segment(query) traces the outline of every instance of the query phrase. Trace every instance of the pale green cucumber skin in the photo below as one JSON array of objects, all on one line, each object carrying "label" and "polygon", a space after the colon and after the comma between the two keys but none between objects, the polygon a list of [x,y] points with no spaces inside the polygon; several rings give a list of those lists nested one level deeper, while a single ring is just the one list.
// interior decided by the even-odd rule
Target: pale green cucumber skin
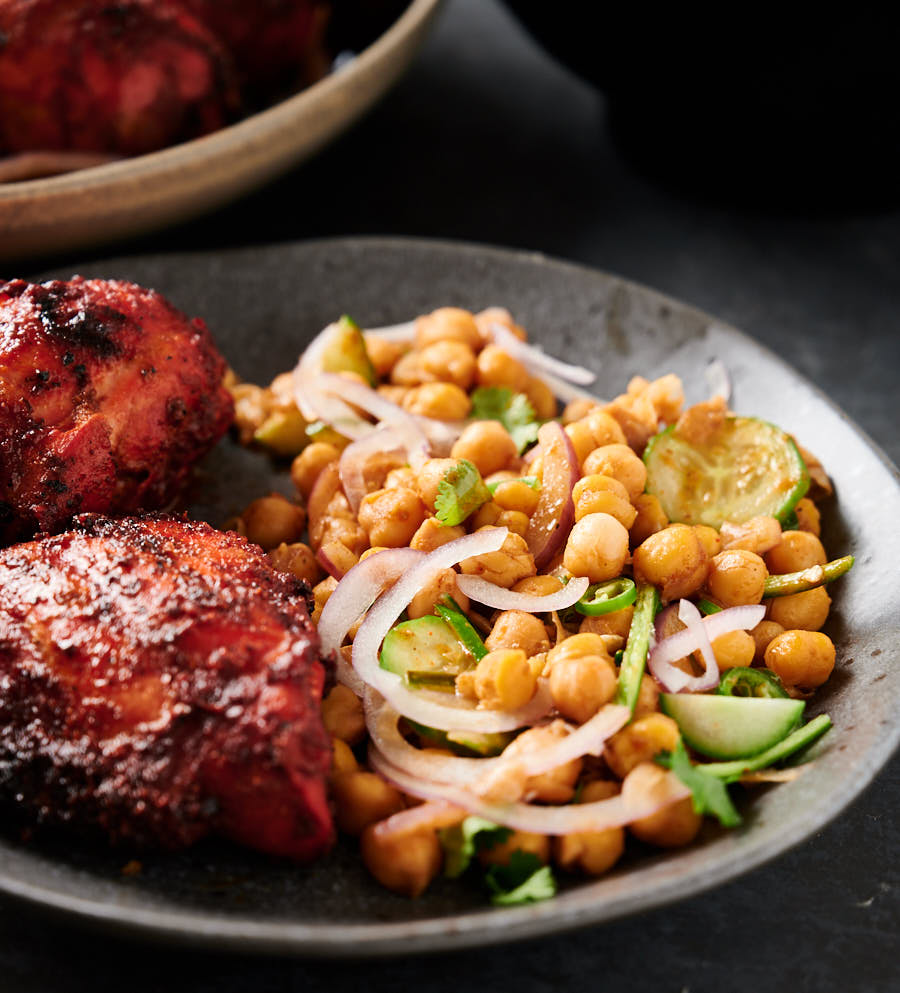
[{"label": "pale green cucumber skin", "polygon": [[767,750],[785,738],[799,724],[805,705],[804,701],[785,699],[736,697],[700,694],[661,694],[660,699],[661,710],[676,721],[686,744],[697,752],[714,759],[726,760],[750,758]]},{"label": "pale green cucumber skin", "polygon": [[721,762],[705,763],[700,766],[707,774],[729,781],[737,780],[745,773],[764,769],[786,760],[796,753],[809,747],[826,733],[833,725],[827,714],[818,716],[802,727],[792,732],[788,737],[767,750],[751,758]]},{"label": "pale green cucumber skin", "polygon": [[440,666],[429,662],[426,652],[422,651],[417,658],[411,649],[405,645],[402,637],[394,633],[399,630],[405,632],[432,629],[435,633],[434,644],[443,639],[449,647],[457,650],[462,660],[465,656],[465,651],[449,624],[441,618],[433,616],[427,616],[411,621],[403,622],[392,629],[385,638],[379,657],[379,662],[381,667],[403,677],[409,669],[427,670],[440,668]]}]

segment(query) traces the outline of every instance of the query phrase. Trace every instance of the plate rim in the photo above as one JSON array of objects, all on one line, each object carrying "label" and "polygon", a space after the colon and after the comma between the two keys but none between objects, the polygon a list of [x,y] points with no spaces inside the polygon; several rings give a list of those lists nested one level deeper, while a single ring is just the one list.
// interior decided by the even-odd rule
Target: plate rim
[{"label": "plate rim", "polygon": [[[70,921],[138,938],[241,952],[273,953],[312,958],[368,958],[439,952],[518,941],[601,924],[655,910],[724,885],[786,854],[842,814],[872,783],[900,746],[900,726],[897,722],[866,754],[866,764],[853,779],[846,778],[839,790],[823,793],[822,800],[800,817],[793,818],[775,845],[760,843],[741,852],[740,864],[728,863],[725,854],[693,871],[687,890],[684,878],[665,881],[651,893],[638,893],[617,902],[612,912],[589,896],[596,883],[585,882],[551,901],[513,908],[489,908],[418,920],[353,923],[294,923],[211,914],[207,910],[187,911],[135,907],[77,897],[27,882],[11,881],[0,872],[0,892],[65,917]],[[888,472],[900,496],[900,470],[882,448],[818,386],[769,347],[729,323],[671,295],[611,271],[541,253],[472,242],[418,237],[351,236],[322,238],[245,247],[177,253],[180,258],[201,258],[298,247],[315,252],[350,250],[362,253],[381,250],[461,253],[538,266],[616,282],[713,326],[751,347],[799,381],[851,429]],[[161,258],[162,252],[127,258],[129,262]],[[121,258],[91,260],[92,267]],[[482,926],[490,916],[491,928]]]}]

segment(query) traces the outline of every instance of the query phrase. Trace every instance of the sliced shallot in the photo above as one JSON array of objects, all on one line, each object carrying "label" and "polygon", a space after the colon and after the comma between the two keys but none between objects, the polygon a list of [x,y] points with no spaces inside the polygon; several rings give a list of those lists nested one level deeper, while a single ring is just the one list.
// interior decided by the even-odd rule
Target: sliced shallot
[{"label": "sliced shallot", "polygon": [[390,428],[379,428],[367,436],[348,445],[341,454],[339,462],[339,471],[342,488],[355,515],[366,492],[365,470],[368,459],[376,453],[402,453],[405,459],[407,452],[407,446],[398,432]]},{"label": "sliced shallot", "polygon": [[574,522],[574,508],[572,492],[581,475],[578,459],[569,437],[559,423],[550,421],[541,427],[538,434],[539,449],[543,464],[540,497],[536,508],[530,519],[525,538],[539,572],[553,558],[566,540]]},{"label": "sliced shallot", "polygon": [[534,613],[540,613],[566,609],[580,600],[588,589],[589,579],[585,577],[574,577],[560,590],[554,593],[540,596],[513,591],[497,585],[477,576],[459,575],[456,581],[458,589],[471,599],[498,610],[518,610]]},{"label": "sliced shallot", "polygon": [[405,793],[431,801],[443,801],[506,827],[546,835],[559,835],[618,827],[649,816],[666,806],[690,795],[690,790],[672,773],[659,770],[659,775],[653,777],[652,788],[628,790],[609,799],[589,803],[560,806],[538,806],[520,802],[504,804],[486,802],[462,787],[423,781],[396,768],[371,747],[368,757],[373,768]]},{"label": "sliced shallot", "polygon": [[587,368],[566,363],[547,354],[541,349],[522,341],[511,330],[499,323],[490,324],[490,333],[495,343],[512,357],[522,362],[532,375],[550,375],[570,383],[589,385],[596,380],[596,374]]},{"label": "sliced shallot", "polygon": [[[667,692],[697,692],[714,688],[718,684],[719,672],[710,643],[721,635],[737,630],[749,630],[761,621],[766,613],[763,605],[745,605],[726,609],[703,618],[692,602],[683,599],[679,602],[678,613],[686,628],[666,637],[664,629],[666,621],[672,612],[670,607],[658,616],[656,634],[657,642],[650,652],[647,663],[650,671]],[[705,672],[699,676],[693,677],[672,664],[694,652],[700,652],[705,664]]]}]

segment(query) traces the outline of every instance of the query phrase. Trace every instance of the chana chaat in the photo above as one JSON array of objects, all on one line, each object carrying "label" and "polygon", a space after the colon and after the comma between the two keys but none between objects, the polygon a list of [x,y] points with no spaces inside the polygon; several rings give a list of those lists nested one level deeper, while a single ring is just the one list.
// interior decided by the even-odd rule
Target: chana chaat
[{"label": "chana chaat", "polygon": [[323,722],[333,738],[332,796],[338,828],[360,839],[362,859],[378,881],[395,891],[415,897],[438,875],[481,870],[494,903],[519,903],[554,895],[554,869],[598,877],[620,860],[629,835],[663,849],[689,844],[708,814],[727,827],[741,822],[727,784],[790,779],[798,769],[780,767],[829,729],[826,714],[804,723],[805,700],[832,674],[836,649],[822,628],[832,603],[826,585],[852,567],[852,556],[829,560],[822,545],[817,501],[832,491],[819,461],[773,424],[729,411],[727,374],[718,368],[711,398],[686,409],[679,378],[631,379],[625,393],[606,403],[586,391],[595,375],[532,347],[507,310],[442,308],[401,326],[363,331],[346,316],[314,338],[293,371],[278,376],[268,388],[232,381],[240,440],[291,458],[297,501],[273,494],[253,501],[233,526],[268,550],[274,564],[310,582],[323,657],[334,659],[336,682],[322,703]]}]

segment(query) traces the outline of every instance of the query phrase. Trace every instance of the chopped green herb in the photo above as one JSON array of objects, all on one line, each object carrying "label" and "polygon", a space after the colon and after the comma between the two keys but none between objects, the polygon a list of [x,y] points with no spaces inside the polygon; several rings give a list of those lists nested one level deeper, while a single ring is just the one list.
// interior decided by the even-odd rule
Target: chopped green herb
[{"label": "chopped green herb", "polygon": [[696,813],[714,815],[724,827],[735,827],[741,823],[741,819],[728,794],[726,782],[732,781],[710,775],[701,767],[692,764],[680,738],[673,752],[662,752],[655,760],[659,764],[672,770],[681,781],[691,790],[693,807]]},{"label": "chopped green herb", "polygon": [[539,491],[541,487],[539,478],[535,476],[525,476],[512,480],[499,480],[488,485],[489,490],[493,495],[499,486],[504,482],[520,482],[524,483],[534,490]]},{"label": "chopped green herb", "polygon": [[486,819],[473,815],[464,819],[461,823],[439,831],[439,837],[445,854],[444,873],[448,878],[456,878],[464,872],[477,852],[504,842],[513,832],[509,829],[498,825]]},{"label": "chopped green herb", "polygon": [[472,405],[471,418],[477,420],[497,420],[505,427],[515,442],[520,453],[536,441],[540,423],[528,398],[523,393],[514,393],[511,389],[503,387],[482,387],[475,390],[471,396]]},{"label": "chopped green herb", "polygon": [[492,865],[485,874],[485,881],[492,894],[491,900],[494,905],[509,906],[535,902],[551,898],[556,895],[556,883],[550,867],[542,864],[540,860],[533,852],[512,851],[508,865]]},{"label": "chopped green herb", "polygon": [[444,525],[453,526],[461,524],[476,510],[491,499],[491,495],[484,483],[479,471],[471,461],[462,459],[446,471],[439,484],[435,504],[437,521]]}]

